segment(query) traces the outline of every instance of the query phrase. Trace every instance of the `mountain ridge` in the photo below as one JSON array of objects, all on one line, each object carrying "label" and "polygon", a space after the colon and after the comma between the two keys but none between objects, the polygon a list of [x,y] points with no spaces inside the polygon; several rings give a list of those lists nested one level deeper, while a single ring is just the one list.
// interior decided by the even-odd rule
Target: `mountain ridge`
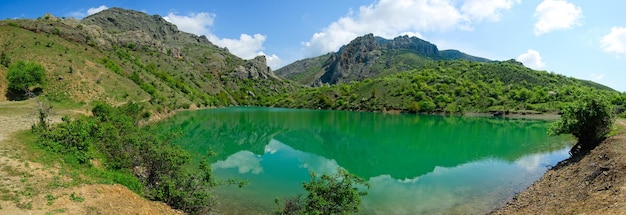
[{"label": "mountain ridge", "polygon": [[375,78],[387,74],[384,70],[390,69],[393,64],[404,59],[411,62],[406,63],[407,65],[397,69],[400,70],[405,70],[411,67],[417,67],[424,66],[428,61],[443,60],[456,60],[461,59],[478,62],[489,62],[491,60],[466,54],[457,50],[448,50],[440,51],[437,46],[429,42],[416,37],[410,37],[406,35],[397,37],[391,40],[376,36],[370,33],[356,38],[349,43],[341,47],[337,52],[333,52],[325,55],[304,59],[293,63],[275,71],[277,75],[297,82],[304,85],[313,86],[320,86],[323,84],[330,84],[347,83],[351,81],[360,81],[366,78]]},{"label": "mountain ridge", "polygon": [[[47,40],[58,37],[82,47],[80,52],[92,49],[94,54],[88,54],[88,59],[68,62],[62,53],[54,57],[56,62],[65,62],[64,69],[58,68],[52,69],[50,76],[56,77],[67,76],[69,68],[85,68],[91,71],[100,70],[100,65],[128,80],[132,80],[135,84],[128,86],[134,90],[150,94],[150,103],[163,109],[173,110],[193,106],[197,107],[243,105],[260,105],[266,103],[266,98],[293,90],[293,86],[275,75],[268,65],[264,56],[259,56],[249,60],[242,59],[230,53],[227,49],[216,46],[203,36],[199,36],[181,31],[177,27],[158,15],[149,15],[142,12],[117,8],[111,8],[91,15],[81,20],[71,18],[61,19],[48,14],[34,20],[24,19],[3,21],[7,31],[14,27],[30,31],[36,35],[46,34],[44,46],[52,48],[59,43]],[[41,61],[36,56],[19,54],[13,46],[17,44],[29,44],[24,38],[13,38],[20,40],[7,47],[5,52],[14,59]],[[94,87],[102,89],[101,78],[88,76],[89,80],[82,80],[92,83],[84,87],[88,91],[94,91]],[[91,98],[76,95],[75,89],[58,93],[79,101],[90,102],[95,96]],[[126,99],[99,89],[100,97],[109,98],[112,103],[122,103]],[[58,85],[78,85],[70,82],[79,81],[67,79],[51,82],[51,87]],[[21,48],[40,48],[42,44],[38,42],[33,46],[21,45]],[[35,55],[43,56],[48,53],[42,52]],[[68,45],[62,45],[65,49],[69,51]]]}]

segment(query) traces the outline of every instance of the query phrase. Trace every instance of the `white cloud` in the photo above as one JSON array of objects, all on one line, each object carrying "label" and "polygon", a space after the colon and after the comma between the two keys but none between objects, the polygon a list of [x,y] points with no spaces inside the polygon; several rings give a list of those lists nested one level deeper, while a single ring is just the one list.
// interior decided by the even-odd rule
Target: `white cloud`
[{"label": "white cloud", "polygon": [[515,3],[519,4],[521,0],[467,0],[461,8],[461,11],[472,19],[474,20],[481,21],[485,19],[492,21],[499,21],[501,17],[500,10],[507,10],[512,8]]},{"label": "white cloud", "polygon": [[251,36],[247,34],[241,34],[239,38],[237,39],[223,38],[219,38],[215,35],[209,35],[207,36],[209,40],[219,46],[227,47],[230,52],[238,56],[246,59],[250,59],[256,57],[261,50],[263,50],[263,44],[266,40],[266,36],[259,34],[255,34]]},{"label": "white cloud", "polygon": [[106,7],[108,6],[102,5],[98,7],[93,7],[86,10],[81,10],[68,13],[69,18],[70,17],[73,17],[79,19],[81,19],[85,17],[99,12],[110,8]]},{"label": "white cloud", "polygon": [[274,54],[270,55],[268,55],[263,52],[259,52],[258,55],[263,55],[266,57],[267,65],[271,67],[272,68],[279,68],[284,65],[281,58]]},{"label": "white cloud", "polygon": [[224,169],[237,168],[239,174],[244,174],[249,172],[253,174],[259,174],[263,172],[263,169],[261,163],[261,158],[249,151],[244,150],[231,155],[225,160],[216,162],[211,166],[217,169]]},{"label": "white cloud", "polygon": [[91,15],[107,9],[108,9],[108,7],[104,5],[101,5],[101,6],[94,8],[89,8],[87,11],[87,15]]},{"label": "white cloud", "polygon": [[280,58],[274,54],[268,55],[263,52],[264,48],[263,44],[266,40],[266,36],[261,34],[247,35],[249,34],[241,34],[238,39],[225,38],[221,38],[212,33],[211,29],[214,25],[216,15],[211,13],[201,12],[203,13],[192,13],[187,16],[183,15],[178,15],[171,12],[163,18],[176,25],[180,30],[198,35],[204,35],[213,43],[218,46],[225,47],[233,54],[244,59],[251,59],[259,55],[265,55],[268,65],[273,68],[277,68],[281,66],[282,62]]},{"label": "white cloud", "polygon": [[574,26],[581,25],[580,21],[583,17],[581,8],[575,5],[564,0],[545,0],[536,7],[534,16],[538,19],[534,27],[534,32],[536,36],[543,34],[548,33],[554,30],[562,30],[571,28]]},{"label": "white cloud", "polygon": [[540,69],[544,67],[545,67],[545,65],[539,52],[532,49],[529,49],[527,52],[520,55],[515,59],[520,62],[521,62],[526,66],[530,68],[536,69]]},{"label": "white cloud", "polygon": [[602,74],[591,73],[593,74],[590,74],[591,78],[591,80],[595,81],[599,81],[603,79],[604,78],[604,74],[600,73]]},{"label": "white cloud", "polygon": [[471,23],[485,20],[496,21],[500,19],[501,11],[509,9],[520,0],[468,0],[458,8],[452,0],[381,0],[373,4],[366,6],[361,6],[356,12],[351,10],[347,15],[330,24],[321,31],[314,34],[309,41],[301,43],[306,47],[305,55],[312,56],[334,51],[356,37],[369,33],[387,38],[391,38],[401,35],[406,32],[410,32],[414,35],[422,35],[418,32],[433,31],[443,31],[455,29],[466,30],[472,30]]},{"label": "white cloud", "polygon": [[210,27],[213,26],[216,14],[207,13],[201,12],[203,13],[192,13],[187,16],[180,16],[171,12],[166,16],[162,18],[176,25],[180,30],[198,35],[205,35],[210,34]]},{"label": "white cloud", "polygon": [[342,45],[347,43],[356,37],[362,35],[369,33],[388,38],[397,36],[401,32],[409,31],[440,30],[445,30],[453,28],[463,22],[465,18],[454,7],[450,2],[446,1],[418,0],[419,1],[407,0],[381,0],[375,4],[360,7],[358,13],[351,11],[347,15],[332,23],[322,31],[314,34],[310,41],[304,43],[308,51],[307,55],[315,55],[335,51]]},{"label": "white cloud", "polygon": [[601,41],[601,47],[603,51],[611,53],[618,55],[621,55],[626,54],[626,27],[613,27],[610,33],[604,36]]}]

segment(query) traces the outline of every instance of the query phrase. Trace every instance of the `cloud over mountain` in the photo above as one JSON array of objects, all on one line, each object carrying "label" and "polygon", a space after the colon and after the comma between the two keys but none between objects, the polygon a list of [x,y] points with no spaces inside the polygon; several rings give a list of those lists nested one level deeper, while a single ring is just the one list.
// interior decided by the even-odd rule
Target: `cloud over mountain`
[{"label": "cloud over mountain", "polygon": [[310,40],[302,43],[305,47],[307,56],[312,56],[338,50],[337,49],[342,45],[360,35],[371,33],[387,38],[391,38],[407,32],[413,35],[421,35],[420,32],[435,31],[445,31],[458,29],[463,30],[472,30],[472,24],[484,21],[499,21],[502,12],[511,8],[520,0],[469,0],[460,5],[456,5],[451,1],[423,0],[382,0],[367,6],[362,6],[356,11],[350,10],[347,15],[330,24],[321,31],[313,34]]},{"label": "cloud over mountain", "polygon": [[531,49],[530,48],[527,52],[520,55],[516,58],[516,60],[521,62],[525,65],[530,68],[536,69],[540,69],[546,66],[545,62],[543,62],[542,58],[539,52],[535,50]]},{"label": "cloud over mountain", "polygon": [[228,48],[230,52],[244,59],[251,59],[259,55],[266,55],[266,59],[269,66],[273,68],[278,68],[281,64],[281,59],[274,54],[268,55],[263,52],[264,48],[263,45],[266,39],[266,35],[258,34],[251,35],[245,34],[241,34],[239,38],[235,39],[229,38],[221,38],[212,33],[211,29],[214,25],[216,14],[204,12],[196,13],[191,13],[187,15],[179,15],[171,11],[164,19],[178,26],[180,30],[198,35],[204,35],[213,43],[219,46]]},{"label": "cloud over mountain", "polygon": [[538,19],[534,26],[534,32],[536,36],[548,33],[555,30],[562,30],[571,28],[575,26],[581,25],[581,19],[583,18],[582,9],[574,4],[570,3],[565,0],[545,0],[536,7],[534,16]]},{"label": "cloud over mountain", "polygon": [[619,56],[622,55],[626,55],[626,27],[618,27],[616,26],[611,29],[611,32],[601,38],[601,47],[603,51],[610,53],[612,53]]}]

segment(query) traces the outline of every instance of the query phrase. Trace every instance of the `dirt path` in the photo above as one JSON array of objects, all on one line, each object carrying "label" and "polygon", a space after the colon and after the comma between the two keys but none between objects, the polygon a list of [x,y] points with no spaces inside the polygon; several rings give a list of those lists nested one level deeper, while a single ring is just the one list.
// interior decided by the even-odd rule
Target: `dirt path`
[{"label": "dirt path", "polygon": [[616,124],[622,127],[621,132],[607,139],[583,158],[576,162],[572,160],[565,160],[554,168],[546,172],[542,178],[526,190],[518,195],[504,207],[491,214],[626,214],[626,120],[620,118]]},{"label": "dirt path", "polygon": [[[11,136],[17,131],[28,129],[36,122],[36,103],[32,100],[21,102],[0,102],[0,214],[47,214],[144,214],[148,215],[157,214],[182,214],[161,203],[145,200],[122,185],[107,185],[97,184],[74,187],[70,186],[71,179],[52,164],[44,165],[30,161],[23,145]],[[54,123],[60,121],[60,115],[55,113],[50,117]]]}]

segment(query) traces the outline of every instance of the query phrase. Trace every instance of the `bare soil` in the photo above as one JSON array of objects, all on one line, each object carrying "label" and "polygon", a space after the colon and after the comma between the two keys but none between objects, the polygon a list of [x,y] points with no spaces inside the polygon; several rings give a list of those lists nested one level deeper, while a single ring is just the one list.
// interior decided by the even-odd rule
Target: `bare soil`
[{"label": "bare soil", "polygon": [[503,208],[492,212],[492,214],[626,214],[626,120],[620,119],[616,124],[621,128],[617,134],[607,139],[585,156],[573,157],[563,161],[553,168],[547,171],[541,179],[536,182],[523,192],[519,194]]},{"label": "bare soil", "polygon": [[[155,214],[182,214],[182,212],[174,210],[162,203],[147,200],[138,195],[121,185],[87,184],[79,186],[73,186],[69,185],[72,179],[61,173],[58,165],[36,163],[28,159],[29,155],[24,145],[11,136],[17,131],[29,129],[36,121],[35,107],[37,107],[34,100],[17,102],[0,101],[0,214],[10,214],[14,215],[25,214],[140,214],[150,215]],[[60,114],[56,114],[51,117],[53,122],[60,121]]]}]

